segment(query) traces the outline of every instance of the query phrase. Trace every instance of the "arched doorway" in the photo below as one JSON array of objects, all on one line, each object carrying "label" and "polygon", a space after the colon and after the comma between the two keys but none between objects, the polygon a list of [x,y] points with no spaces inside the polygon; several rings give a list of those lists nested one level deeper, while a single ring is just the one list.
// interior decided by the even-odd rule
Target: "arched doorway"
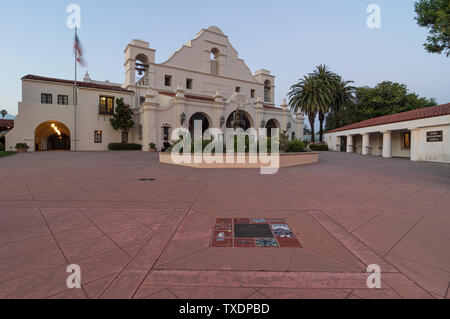
[{"label": "arched doorway", "polygon": [[[246,112],[244,111],[240,111],[241,119],[240,119],[244,125],[240,127],[245,131],[250,128],[253,127],[252,122],[250,115]],[[235,111],[231,113],[227,120],[226,128],[234,128],[233,123],[235,122],[236,118],[236,111]]]},{"label": "arched doorway", "polygon": [[202,123],[202,134],[207,130],[210,128],[210,122],[208,118],[205,113],[197,112],[199,113],[195,113],[190,119],[189,124],[189,130],[191,134],[191,136],[194,136],[195,122],[197,121],[201,121]]},{"label": "arched doorway", "polygon": [[267,137],[271,138],[272,136],[272,129],[276,129],[276,128],[280,129],[280,125],[278,121],[274,119],[272,119],[268,121],[266,125],[267,133]]},{"label": "arched doorway", "polygon": [[67,126],[60,122],[54,121],[49,121],[41,124],[36,128],[35,133],[35,151],[71,151],[71,144],[70,131]]}]

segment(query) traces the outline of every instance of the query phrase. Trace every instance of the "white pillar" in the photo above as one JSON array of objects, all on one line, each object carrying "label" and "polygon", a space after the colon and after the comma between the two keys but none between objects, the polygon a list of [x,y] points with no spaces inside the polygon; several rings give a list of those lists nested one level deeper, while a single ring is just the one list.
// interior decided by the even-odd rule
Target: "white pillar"
[{"label": "white pillar", "polygon": [[383,134],[383,157],[386,158],[391,158],[392,156],[392,132],[390,131],[384,131]]},{"label": "white pillar", "polygon": [[362,142],[362,155],[369,155],[369,153],[368,149],[370,146],[370,134],[368,133],[364,134],[362,136],[363,141]]},{"label": "white pillar", "polygon": [[342,137],[338,136],[336,138],[336,145],[334,146],[336,151],[339,152],[341,151],[341,138]]},{"label": "white pillar", "polygon": [[419,157],[420,147],[420,138],[419,129],[417,128],[415,128],[411,130],[411,160],[414,161],[420,161],[420,155]]},{"label": "white pillar", "polygon": [[151,143],[150,136],[150,119],[151,113],[150,109],[146,108],[145,107],[143,111],[141,114],[142,120],[141,122],[143,134],[142,135],[142,151],[146,152],[150,152],[150,148],[149,144]]},{"label": "white pillar", "polygon": [[347,153],[353,153],[353,135],[347,135]]}]

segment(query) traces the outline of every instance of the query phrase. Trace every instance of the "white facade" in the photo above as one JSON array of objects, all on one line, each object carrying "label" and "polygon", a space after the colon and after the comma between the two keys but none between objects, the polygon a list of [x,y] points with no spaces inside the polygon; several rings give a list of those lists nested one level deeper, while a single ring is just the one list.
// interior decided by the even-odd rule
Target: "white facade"
[{"label": "white facade", "polygon": [[[129,133],[129,142],[141,144],[144,151],[148,151],[151,142],[160,148],[166,139],[170,139],[173,128],[184,127],[189,128],[195,119],[201,119],[205,122],[205,127],[218,128],[225,130],[238,106],[244,111],[246,123],[253,128],[276,127],[282,131],[286,130],[290,138],[302,139],[304,119],[301,113],[292,116],[285,102],[279,107],[274,106],[275,78],[269,71],[262,69],[253,74],[232,46],[225,34],[218,27],[210,27],[199,32],[196,38],[190,41],[180,49],[165,63],[155,64],[155,52],[146,41],[134,40],[125,48],[125,79],[123,85],[92,81],[87,77],[78,90],[78,101],[75,139],[75,111],[73,105],[57,105],[57,95],[68,96],[69,101],[73,101],[74,84],[26,77],[23,80],[23,95],[14,129],[7,135],[7,148],[14,147],[16,143],[27,143],[31,150],[46,150],[45,144],[49,134],[54,133],[50,125],[56,123],[70,136],[71,150],[106,150],[109,143],[118,143],[122,140],[120,132],[113,130],[109,122],[111,115],[99,115],[99,100],[101,96],[110,96],[115,99],[122,98],[133,108],[135,125]],[[41,93],[53,94],[53,104],[41,104]],[[94,142],[94,133],[102,131],[102,143]]]},{"label": "white facade", "polygon": [[[395,157],[409,158],[413,161],[424,161],[450,163],[450,104],[440,106],[432,107],[434,112],[437,108],[441,108],[440,115],[397,122],[351,129],[346,129],[338,130],[325,134],[325,140],[331,150],[349,152],[355,152],[364,155],[370,155],[381,156],[386,158]],[[423,112],[430,112],[431,108],[421,110]]]}]

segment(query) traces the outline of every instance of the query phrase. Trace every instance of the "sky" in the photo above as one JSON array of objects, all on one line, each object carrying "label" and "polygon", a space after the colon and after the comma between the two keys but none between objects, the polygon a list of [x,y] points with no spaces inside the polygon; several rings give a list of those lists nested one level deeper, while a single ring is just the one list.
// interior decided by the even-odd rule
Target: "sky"
[{"label": "sky", "polygon": [[[277,1],[255,0],[238,0],[214,1],[194,0],[146,1],[130,0],[126,1],[100,0],[93,1],[77,0],[49,0],[31,1],[0,1],[0,109],[6,109],[12,116],[17,114],[17,105],[21,98],[21,77],[28,74],[70,79],[74,78],[73,47],[73,30],[67,27],[67,6],[73,3],[81,6],[81,27],[79,34],[88,64],[79,71],[79,79],[88,70],[92,79],[122,83],[124,79],[124,48],[134,38],[146,40],[156,52],[156,63],[164,62],[187,41],[194,38],[201,29],[214,25],[222,29],[238,52],[253,72],[262,68],[269,69],[276,78],[276,104],[280,104],[296,81],[314,70],[317,65],[325,64],[345,79],[354,81],[357,86],[373,86],[385,80],[406,84],[410,90],[424,97],[435,98],[439,104],[450,103],[450,60],[443,55],[427,53],[422,46],[426,39],[427,30],[416,25],[413,0],[344,0],[281,0]],[[381,29],[368,29],[366,22],[369,15],[366,10],[370,4],[378,4],[381,9]]]}]

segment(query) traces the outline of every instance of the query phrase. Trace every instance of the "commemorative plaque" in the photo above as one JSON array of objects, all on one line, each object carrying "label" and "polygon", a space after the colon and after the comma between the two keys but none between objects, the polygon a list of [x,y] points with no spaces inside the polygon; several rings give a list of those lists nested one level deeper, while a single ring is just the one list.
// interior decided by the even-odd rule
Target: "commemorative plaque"
[{"label": "commemorative plaque", "polygon": [[268,224],[235,224],[235,238],[274,238],[273,234]]},{"label": "commemorative plaque", "polygon": [[428,143],[435,142],[443,142],[443,131],[433,131],[431,132],[427,132],[427,141]]}]

